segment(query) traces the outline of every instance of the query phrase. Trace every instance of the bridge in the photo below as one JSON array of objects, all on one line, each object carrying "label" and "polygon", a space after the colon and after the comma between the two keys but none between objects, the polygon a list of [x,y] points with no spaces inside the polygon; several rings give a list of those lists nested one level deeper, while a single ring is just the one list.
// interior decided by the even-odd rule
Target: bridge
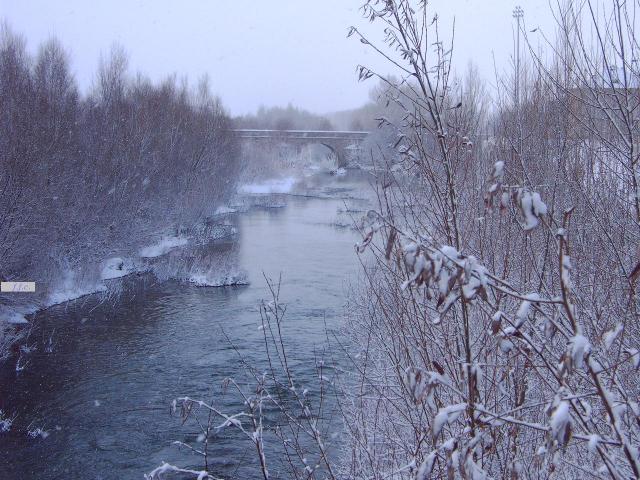
[{"label": "bridge", "polygon": [[294,144],[300,146],[315,144],[320,144],[326,146],[335,156],[337,161],[338,167],[343,167],[347,166],[347,151],[351,148],[356,148],[362,143],[369,133],[365,131],[328,131],[320,130],[316,131],[304,130],[276,130],[254,129],[234,129],[233,133],[238,138],[255,141],[267,141],[281,143]]}]

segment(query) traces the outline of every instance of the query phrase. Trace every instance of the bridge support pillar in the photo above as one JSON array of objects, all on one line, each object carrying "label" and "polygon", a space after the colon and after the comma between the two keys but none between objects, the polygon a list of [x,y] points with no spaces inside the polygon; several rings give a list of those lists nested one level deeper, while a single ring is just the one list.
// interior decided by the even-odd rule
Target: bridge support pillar
[{"label": "bridge support pillar", "polygon": [[348,158],[346,149],[346,145],[325,143],[321,143],[328,148],[331,152],[335,158],[336,163],[338,168],[346,168],[348,163]]},{"label": "bridge support pillar", "polygon": [[335,154],[337,158],[336,159],[338,168],[346,168],[347,166],[347,153],[345,149],[341,147],[334,149]]}]

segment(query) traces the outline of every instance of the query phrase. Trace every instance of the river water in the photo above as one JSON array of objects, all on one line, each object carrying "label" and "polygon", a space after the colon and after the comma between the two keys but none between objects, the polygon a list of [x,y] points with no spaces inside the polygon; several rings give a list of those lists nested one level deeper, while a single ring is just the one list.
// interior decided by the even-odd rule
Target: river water
[{"label": "river water", "polygon": [[[171,445],[174,439],[194,444],[198,429],[169,415],[170,401],[180,395],[206,398],[230,413],[236,413],[242,408],[236,395],[220,390],[223,378],[241,375],[241,365],[225,333],[243,356],[259,365],[262,360],[263,343],[258,304],[270,296],[263,275],[276,279],[282,274],[281,299],[287,306],[284,335],[302,373],[300,383],[314,379],[314,356],[326,342],[325,327],[336,328],[342,315],[350,282],[356,278],[359,268],[353,246],[358,234],[348,225],[368,203],[357,199],[367,186],[362,174],[350,173],[343,177],[316,175],[309,186],[293,189],[297,193],[313,191],[321,196],[281,195],[274,197],[279,208],[253,207],[225,218],[237,228],[236,238],[206,247],[236,256],[238,266],[246,271],[249,285],[213,288],[173,281],[160,282],[150,275],[129,276],[116,281],[109,294],[92,295],[40,312],[27,345],[32,351],[23,357],[27,367],[17,373],[13,364],[0,370],[0,410],[15,417],[10,431],[0,434],[0,479],[139,479],[163,461],[186,467],[201,468],[202,462],[187,450]],[[222,433],[211,439],[212,472],[226,478],[253,478],[256,473],[253,447],[237,435]]]}]

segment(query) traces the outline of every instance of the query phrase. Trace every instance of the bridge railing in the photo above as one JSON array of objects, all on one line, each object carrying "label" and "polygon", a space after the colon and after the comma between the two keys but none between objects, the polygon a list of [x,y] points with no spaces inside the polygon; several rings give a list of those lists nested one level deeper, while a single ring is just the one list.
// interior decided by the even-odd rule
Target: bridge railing
[{"label": "bridge railing", "polygon": [[237,136],[243,138],[281,138],[304,139],[315,139],[319,140],[336,139],[347,139],[362,140],[370,133],[366,131],[332,131],[310,130],[285,130],[263,129],[233,129],[232,132]]}]

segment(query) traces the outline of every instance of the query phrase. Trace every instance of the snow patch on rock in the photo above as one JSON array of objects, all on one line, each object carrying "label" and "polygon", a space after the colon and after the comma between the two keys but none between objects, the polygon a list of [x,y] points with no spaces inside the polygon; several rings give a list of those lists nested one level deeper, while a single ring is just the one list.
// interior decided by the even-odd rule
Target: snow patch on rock
[{"label": "snow patch on rock", "polygon": [[161,241],[153,245],[148,246],[141,249],[139,253],[140,257],[147,258],[153,258],[161,256],[167,253],[173,249],[177,247],[186,245],[188,241],[185,237],[163,237]]},{"label": "snow patch on rock", "polygon": [[119,257],[114,257],[106,260],[101,271],[101,280],[107,280],[120,278],[135,272],[135,267],[132,261],[128,259],[123,259]]},{"label": "snow patch on rock", "polygon": [[238,189],[239,193],[253,195],[276,194],[282,194],[291,192],[292,189],[296,182],[295,177],[287,177],[282,179],[271,179],[258,183],[244,184]]}]

